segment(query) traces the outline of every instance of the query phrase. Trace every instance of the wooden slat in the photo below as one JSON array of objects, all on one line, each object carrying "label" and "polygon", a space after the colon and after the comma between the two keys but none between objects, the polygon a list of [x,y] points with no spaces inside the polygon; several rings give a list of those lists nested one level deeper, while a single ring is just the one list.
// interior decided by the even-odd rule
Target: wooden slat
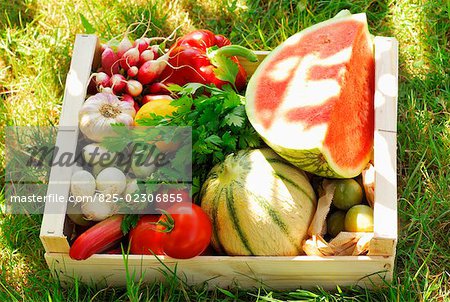
[{"label": "wooden slat", "polygon": [[374,218],[374,238],[371,242],[369,251],[371,255],[387,255],[391,256],[395,255],[395,250],[397,239],[397,190],[396,147],[397,100],[398,82],[398,43],[394,38],[376,37],[375,42],[376,73],[375,76],[375,122],[374,145],[375,189]]},{"label": "wooden slat", "polygon": [[398,85],[398,43],[395,38],[387,37],[375,37],[374,41],[375,45],[375,57],[376,63],[375,82],[375,129],[393,132],[397,132],[397,107]]},{"label": "wooden slat", "polygon": [[[200,284],[207,281],[210,288],[231,286],[237,284],[243,288],[258,287],[262,285],[279,289],[293,289],[301,287],[311,288],[319,285],[329,289],[335,288],[336,285],[345,286],[357,284],[368,287],[382,284],[385,277],[388,282],[392,277],[393,257],[346,256],[332,257],[315,257],[309,256],[287,257],[237,257],[203,256],[187,260],[177,260],[165,257],[159,258],[172,270],[177,269],[177,275],[184,279],[189,284]],[[83,282],[115,286],[126,286],[126,269],[122,255],[96,255],[84,261],[75,261],[63,254],[46,254],[46,259],[50,267],[67,282],[72,282],[74,277],[82,278]],[[128,268],[131,274],[135,273],[135,282],[142,276],[144,282],[151,282],[155,280],[165,281],[160,271],[165,269],[154,256],[144,256],[130,255],[128,261]]]},{"label": "wooden slat", "polygon": [[[98,38],[94,35],[77,35],[74,46],[71,64],[69,72],[67,76],[62,110],[56,142],[56,146],[60,148],[54,160],[65,153],[75,154],[78,138],[78,113],[85,99],[87,86],[95,53],[98,48]],[[48,201],[45,206],[45,210],[41,228],[40,237],[46,251],[49,252],[63,252],[67,253],[69,249],[69,245],[64,234],[64,223],[66,215],[67,202],[49,203]],[[50,172],[49,183],[47,191],[47,195],[63,196],[64,200],[67,201],[69,190],[72,169],[61,165],[54,165]]]}]

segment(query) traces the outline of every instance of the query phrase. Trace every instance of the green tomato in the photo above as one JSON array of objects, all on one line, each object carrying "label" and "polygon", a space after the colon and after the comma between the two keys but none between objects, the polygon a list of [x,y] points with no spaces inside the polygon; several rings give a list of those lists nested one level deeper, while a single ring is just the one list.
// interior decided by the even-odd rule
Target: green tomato
[{"label": "green tomato", "polygon": [[358,182],[353,179],[344,179],[340,180],[335,180],[336,185],[334,194],[333,199],[333,205],[337,208],[341,210],[349,210],[352,206],[360,204],[362,201],[363,196],[363,192],[361,187]]},{"label": "green tomato", "polygon": [[333,213],[328,217],[327,222],[327,230],[329,235],[333,237],[337,236],[341,231],[344,231],[345,225],[345,219],[346,213],[340,210]]},{"label": "green tomato", "polygon": [[366,205],[356,205],[349,209],[345,217],[345,230],[351,232],[373,232],[374,219],[373,218],[373,209]]}]

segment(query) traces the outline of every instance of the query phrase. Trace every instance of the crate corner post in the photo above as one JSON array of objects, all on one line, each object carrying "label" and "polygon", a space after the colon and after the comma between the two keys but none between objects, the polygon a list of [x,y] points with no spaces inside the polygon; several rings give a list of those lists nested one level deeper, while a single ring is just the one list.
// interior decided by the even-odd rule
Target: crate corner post
[{"label": "crate corner post", "polygon": [[375,37],[375,51],[376,63],[375,86],[375,122],[374,145],[375,189],[374,226],[374,237],[370,245],[370,255],[387,256],[392,257],[391,264],[394,262],[397,239],[397,162],[397,154],[396,150],[397,138],[397,108],[398,86],[398,43],[396,39],[391,37]]},{"label": "crate corner post", "polygon": [[[58,150],[53,160],[57,162],[59,156],[63,157],[65,153],[75,154],[77,144],[78,132],[78,116],[73,112],[78,112],[83,104],[90,75],[92,68],[92,64],[97,60],[96,55],[100,46],[97,36],[80,34],[76,36],[70,68],[66,80],[62,109],[55,146]],[[57,196],[57,202],[46,202],[40,233],[40,238],[45,249],[46,253],[68,253],[69,249],[69,244],[66,236],[64,232],[67,206],[72,168],[61,165],[53,165],[50,172],[47,191],[47,196]],[[61,197],[64,202],[59,202]]]}]

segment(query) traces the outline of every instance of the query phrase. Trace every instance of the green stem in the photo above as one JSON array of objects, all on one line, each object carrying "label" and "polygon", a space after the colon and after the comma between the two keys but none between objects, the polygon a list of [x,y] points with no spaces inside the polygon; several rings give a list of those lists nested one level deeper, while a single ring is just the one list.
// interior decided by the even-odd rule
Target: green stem
[{"label": "green stem", "polygon": [[216,55],[229,57],[230,56],[237,56],[246,58],[248,61],[253,62],[257,62],[258,58],[253,51],[242,46],[238,45],[227,45],[211,52],[209,56],[216,56]]},{"label": "green stem", "polygon": [[159,209],[166,218],[166,220],[160,220],[154,224],[162,226],[165,228],[163,230],[159,229],[157,229],[157,231],[165,233],[168,233],[172,231],[175,225],[174,220],[170,213],[162,209]]}]

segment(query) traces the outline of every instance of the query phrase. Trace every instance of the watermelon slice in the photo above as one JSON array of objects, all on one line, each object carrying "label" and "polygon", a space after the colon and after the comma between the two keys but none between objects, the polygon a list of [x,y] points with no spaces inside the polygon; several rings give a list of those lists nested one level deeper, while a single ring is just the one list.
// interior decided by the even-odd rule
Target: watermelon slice
[{"label": "watermelon slice", "polygon": [[359,174],[369,161],[373,147],[374,117],[374,66],[373,43],[369,32],[365,14],[352,14],[341,13],[336,17],[308,28],[292,36],[270,53],[259,66],[250,80],[246,92],[246,111],[252,125],[269,146],[288,161],[302,169],[320,176],[338,178],[350,178]]}]

